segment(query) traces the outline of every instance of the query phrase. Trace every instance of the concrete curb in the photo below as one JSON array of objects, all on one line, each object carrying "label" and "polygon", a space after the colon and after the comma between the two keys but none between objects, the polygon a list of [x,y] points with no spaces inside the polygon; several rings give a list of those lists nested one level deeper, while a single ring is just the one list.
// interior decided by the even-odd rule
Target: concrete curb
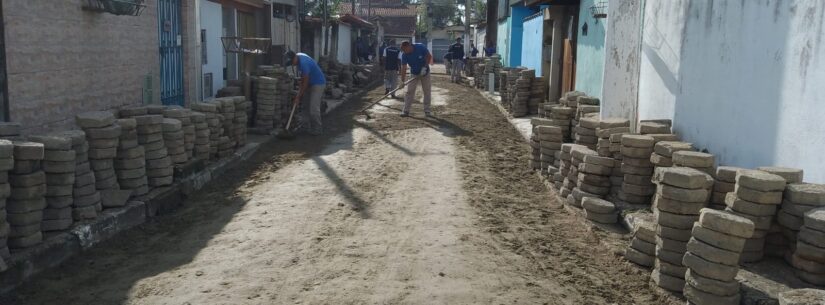
[{"label": "concrete curb", "polygon": [[[206,186],[214,178],[252,157],[262,145],[277,141],[276,137],[270,135],[263,142],[249,143],[238,149],[229,157],[215,161],[207,165],[202,162],[187,164],[177,175],[183,176],[171,186],[154,189],[146,198],[153,198],[145,202],[131,201],[124,207],[104,210],[100,216],[93,220],[75,223],[68,231],[54,233],[47,236],[41,244],[14,254],[6,263],[9,269],[0,273],[0,293],[8,293],[29,279],[52,268],[59,266],[69,259],[98,244],[114,237],[118,234],[142,224],[149,218],[166,214],[174,213],[187,197]],[[360,96],[369,90],[360,90],[328,109],[327,113]],[[374,82],[364,88],[372,88]]]}]

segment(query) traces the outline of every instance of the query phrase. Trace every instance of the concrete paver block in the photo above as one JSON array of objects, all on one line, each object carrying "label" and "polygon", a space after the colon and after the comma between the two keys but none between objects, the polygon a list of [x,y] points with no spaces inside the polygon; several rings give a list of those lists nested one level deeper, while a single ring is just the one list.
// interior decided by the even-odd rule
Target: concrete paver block
[{"label": "concrete paver block", "polygon": [[733,252],[741,252],[744,248],[746,239],[742,237],[730,235],[725,233],[706,228],[697,223],[692,227],[692,237],[715,247]]}]

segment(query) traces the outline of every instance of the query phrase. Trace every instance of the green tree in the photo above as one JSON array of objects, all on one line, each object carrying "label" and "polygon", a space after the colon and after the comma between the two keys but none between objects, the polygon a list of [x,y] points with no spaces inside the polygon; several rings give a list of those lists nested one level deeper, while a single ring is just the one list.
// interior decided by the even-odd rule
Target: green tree
[{"label": "green tree", "polygon": [[304,13],[314,17],[323,17],[323,1],[327,1],[328,9],[329,16],[334,16],[338,14],[340,7],[341,0],[305,0]]},{"label": "green tree", "polygon": [[456,0],[432,0],[429,4],[432,8],[430,10],[432,14],[431,18],[427,17],[428,10],[426,1],[417,1],[416,3],[420,4],[418,8],[419,14],[418,13],[417,32],[426,32],[429,25],[428,23],[430,19],[432,20],[432,27],[442,27],[454,25],[459,25],[463,24],[462,20],[463,10],[463,6],[459,6]]}]

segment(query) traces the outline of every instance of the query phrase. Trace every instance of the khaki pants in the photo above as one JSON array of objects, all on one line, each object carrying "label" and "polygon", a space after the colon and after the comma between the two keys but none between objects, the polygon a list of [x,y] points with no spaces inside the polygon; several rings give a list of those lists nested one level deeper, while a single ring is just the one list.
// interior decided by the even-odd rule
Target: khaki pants
[{"label": "khaki pants", "polygon": [[385,70],[384,73],[384,83],[385,89],[390,90],[391,90],[395,89],[398,85],[398,71],[396,70]]},{"label": "khaki pants", "polygon": [[423,76],[417,76],[413,75],[414,79],[406,86],[407,90],[405,97],[405,101],[403,109],[403,113],[409,114],[413,101],[415,97],[415,93],[419,83],[421,84],[424,96],[423,99],[424,108],[424,112],[428,114],[431,113],[430,104],[431,106],[431,79],[430,74]]},{"label": "khaki pants", "polygon": [[454,83],[455,82],[459,81],[461,77],[461,73],[463,69],[464,64],[462,60],[456,59],[452,62],[451,69],[451,79]]},{"label": "khaki pants", "polygon": [[302,97],[302,112],[304,120],[306,123],[310,133],[315,134],[320,134],[322,131],[322,116],[320,108],[323,95],[324,95],[325,85],[311,85]]}]

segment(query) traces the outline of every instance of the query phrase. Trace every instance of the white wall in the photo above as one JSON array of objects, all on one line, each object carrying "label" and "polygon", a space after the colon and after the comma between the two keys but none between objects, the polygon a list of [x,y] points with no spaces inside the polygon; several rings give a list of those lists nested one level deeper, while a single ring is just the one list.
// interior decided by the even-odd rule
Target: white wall
[{"label": "white wall", "polygon": [[666,1],[647,1],[645,12],[639,106],[639,119],[674,118],[674,129],[685,139],[715,154],[720,164],[751,167],[771,164],[805,169],[805,181],[825,183],[825,124],[820,123],[825,116],[825,33],[824,26],[825,2],[813,0],[711,1],[670,0]]},{"label": "white wall", "polygon": [[605,45],[605,57],[602,104],[601,111],[602,117],[613,117],[626,118],[635,122],[635,110],[639,86],[640,52],[642,17],[642,0],[610,0],[608,4],[608,22]]},{"label": "white wall", "polygon": [[339,24],[338,28],[337,57],[338,62],[343,63],[351,63],[351,52],[352,46],[351,31],[351,27],[347,25],[343,24]]},{"label": "white wall", "polygon": [[209,99],[224,85],[223,76],[224,60],[223,47],[221,39],[223,29],[222,24],[222,8],[220,4],[204,0],[200,0],[200,24],[201,28],[206,30],[205,42],[207,50],[207,57],[206,63],[202,65],[201,83],[203,80],[202,74],[212,73],[212,96],[203,96],[204,99]]}]

